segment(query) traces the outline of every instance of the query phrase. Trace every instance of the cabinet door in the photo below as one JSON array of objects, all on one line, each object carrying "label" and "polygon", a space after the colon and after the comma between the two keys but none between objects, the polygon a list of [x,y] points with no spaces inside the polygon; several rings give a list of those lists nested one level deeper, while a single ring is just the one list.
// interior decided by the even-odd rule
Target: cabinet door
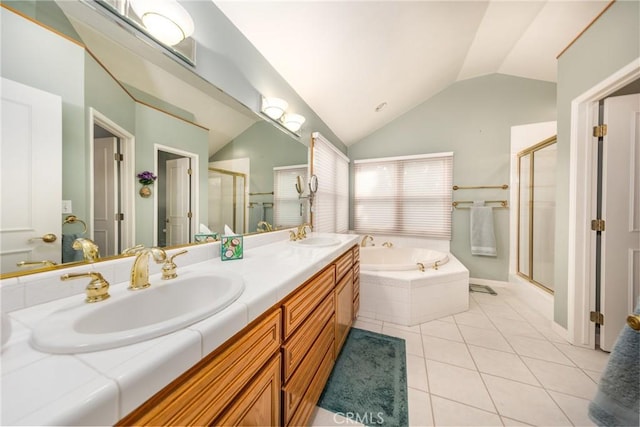
[{"label": "cabinet door", "polygon": [[335,357],[337,357],[352,324],[353,316],[353,273],[351,269],[341,280],[336,288],[336,307],[335,311],[336,315],[336,326],[335,335],[336,339],[335,344]]},{"label": "cabinet door", "polygon": [[248,388],[235,399],[233,404],[228,409],[224,415],[214,423],[214,425],[223,426],[276,426],[280,425],[280,392],[281,386],[280,365],[281,357],[278,355],[269,363],[257,377],[253,379]]}]

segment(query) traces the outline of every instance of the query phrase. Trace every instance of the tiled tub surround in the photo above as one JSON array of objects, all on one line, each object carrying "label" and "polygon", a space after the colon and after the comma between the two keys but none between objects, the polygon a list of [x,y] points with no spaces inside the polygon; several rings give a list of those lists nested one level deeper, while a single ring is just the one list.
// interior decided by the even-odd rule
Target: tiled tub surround
[{"label": "tiled tub surround", "polygon": [[[133,258],[129,258],[9,279],[1,283],[3,312],[9,311],[12,328],[11,338],[2,348],[2,425],[111,425],[115,423],[259,316],[359,240],[357,235],[335,235],[342,243],[333,247],[301,248],[288,241],[288,230],[246,237],[244,259],[221,263],[218,242],[190,247],[189,253],[177,259],[179,275],[181,270],[227,272],[242,275],[246,290],[231,306],[213,316],[174,333],[128,346],[97,352],[68,355],[55,355],[36,351],[29,344],[30,331],[38,321],[52,312],[70,304],[83,304],[85,281],[60,282],[60,275],[67,272],[99,271],[113,287],[126,287]],[[160,265],[151,265],[151,285],[160,281]]]},{"label": "tiled tub surround", "polygon": [[469,305],[469,271],[449,252],[447,262],[436,269],[427,267],[424,272],[417,269],[402,271],[367,271],[362,264],[360,272],[360,314],[364,317],[409,326],[417,325],[424,322],[466,311]]}]

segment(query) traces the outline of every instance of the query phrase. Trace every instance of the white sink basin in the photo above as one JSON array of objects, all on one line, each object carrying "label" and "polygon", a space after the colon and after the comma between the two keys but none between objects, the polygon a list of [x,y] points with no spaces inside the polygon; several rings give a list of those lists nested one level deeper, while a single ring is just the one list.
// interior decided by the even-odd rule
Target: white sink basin
[{"label": "white sink basin", "polygon": [[299,246],[306,247],[325,247],[337,245],[341,243],[341,241],[335,237],[315,236],[314,237],[310,237],[295,241],[293,243]]},{"label": "white sink basin", "polygon": [[131,344],[160,336],[181,329],[206,318],[222,310],[238,299],[244,290],[244,284],[241,278],[218,274],[188,273],[183,276],[167,281],[156,280],[148,289],[115,293],[109,299],[97,303],[77,305],[57,311],[43,319],[34,329],[31,339],[32,345],[38,350],[51,353],[78,353],[102,350]]}]

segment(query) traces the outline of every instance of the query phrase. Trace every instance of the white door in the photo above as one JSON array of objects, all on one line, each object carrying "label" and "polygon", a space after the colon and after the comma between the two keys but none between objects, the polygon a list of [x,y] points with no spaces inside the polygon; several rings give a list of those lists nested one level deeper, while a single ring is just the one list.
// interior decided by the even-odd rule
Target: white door
[{"label": "white door", "polygon": [[640,94],[606,98],[604,106],[604,122],[607,126],[607,134],[603,140],[603,181],[602,216],[605,221],[605,230],[602,235],[601,311],[604,316],[604,323],[601,327],[600,347],[607,352],[611,350],[628,314],[632,312],[640,292]]},{"label": "white door", "polygon": [[[57,263],[61,261],[62,189],[62,128],[61,97],[6,79],[2,78],[1,95],[0,180],[0,244],[1,272],[6,273],[17,270],[16,263],[22,261],[51,261]],[[57,239],[52,242],[46,242],[41,238],[47,234],[53,234]]]},{"label": "white door", "polygon": [[166,245],[171,246],[189,243],[190,225],[190,214],[191,216],[190,201],[191,175],[189,174],[190,166],[190,159],[185,157],[168,161],[166,163],[166,204],[167,208],[166,221],[167,238]]},{"label": "white door", "polygon": [[114,136],[104,138],[95,138],[94,143],[94,202],[93,237],[100,250],[100,257],[111,256],[117,254],[118,237],[116,219],[117,207],[116,202],[117,194],[116,175],[116,163],[115,159],[117,140]]}]

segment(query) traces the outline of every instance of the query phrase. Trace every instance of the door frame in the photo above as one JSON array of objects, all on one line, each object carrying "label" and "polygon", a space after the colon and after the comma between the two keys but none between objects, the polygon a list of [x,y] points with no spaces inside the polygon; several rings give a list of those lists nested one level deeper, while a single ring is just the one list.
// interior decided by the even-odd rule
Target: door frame
[{"label": "door frame", "polygon": [[[158,156],[158,152],[161,151],[167,152],[191,159],[191,167],[192,171],[191,178],[191,186],[190,209],[192,213],[191,223],[192,225],[192,235],[197,230],[200,223],[199,216],[199,155],[195,153],[190,152],[180,149],[160,144],[154,144],[154,170],[159,171]],[[153,245],[157,247],[158,241],[158,191],[153,192],[154,213],[153,218]],[[190,235],[190,240],[194,237]]]},{"label": "door frame", "polygon": [[94,195],[92,190],[94,187],[94,168],[93,164],[94,152],[94,125],[97,125],[107,130],[120,139],[121,150],[123,155],[123,161],[121,167],[121,182],[120,189],[121,193],[122,211],[124,218],[121,224],[121,247],[124,248],[132,247],[136,239],[135,232],[135,174],[134,170],[135,160],[135,136],[100,112],[91,106],[89,109],[89,168],[89,204],[88,208],[89,216],[88,220],[91,225],[90,234],[90,239],[94,238],[93,224],[95,215],[94,210]]},{"label": "door frame", "polygon": [[599,101],[640,77],[640,56],[573,100],[571,104],[570,139],[570,151],[569,218],[576,218],[569,222],[568,282],[567,321],[567,339],[574,345],[595,349],[595,324],[589,320],[589,312],[595,309],[595,235],[587,225],[595,216],[597,199],[596,188],[597,172],[594,166],[597,161],[597,153],[593,145],[584,141],[592,141],[592,128],[598,124]]}]

